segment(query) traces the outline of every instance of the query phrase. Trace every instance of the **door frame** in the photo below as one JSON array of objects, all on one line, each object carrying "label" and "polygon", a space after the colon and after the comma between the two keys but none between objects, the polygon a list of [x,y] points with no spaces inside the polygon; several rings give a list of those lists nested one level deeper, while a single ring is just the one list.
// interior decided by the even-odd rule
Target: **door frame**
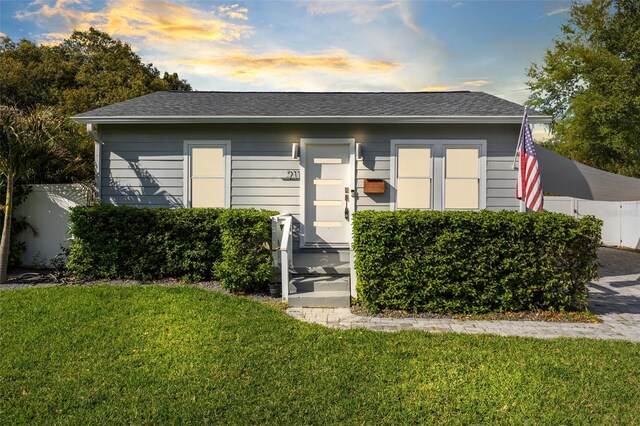
[{"label": "door frame", "polygon": [[[356,154],[356,147],[355,138],[300,138],[300,154],[299,158],[300,174],[300,227],[299,248],[305,248],[328,247],[343,248],[350,247],[352,242],[352,228],[351,226],[352,216],[355,211],[356,204],[355,199],[357,197],[356,178],[356,168],[357,164],[355,160]],[[349,183],[351,190],[349,205],[350,214],[349,227],[349,234],[348,241],[344,244],[307,244],[305,240],[305,226],[306,218],[305,214],[306,198],[305,194],[306,182],[306,177],[305,168],[307,152],[307,145],[312,145],[315,144],[349,145],[349,173],[350,171]]]}]

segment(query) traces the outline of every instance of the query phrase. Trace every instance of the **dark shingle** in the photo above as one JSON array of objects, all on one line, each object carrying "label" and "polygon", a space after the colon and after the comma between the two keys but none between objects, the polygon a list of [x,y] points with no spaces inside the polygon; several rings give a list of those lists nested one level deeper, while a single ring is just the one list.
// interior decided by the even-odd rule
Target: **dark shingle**
[{"label": "dark shingle", "polygon": [[[483,92],[463,92],[157,92],[76,115],[76,118],[91,117],[183,117],[187,116],[202,117],[228,116],[233,117],[306,117],[329,116],[335,117],[354,116],[360,117],[381,116],[395,117],[407,116],[518,116],[523,114],[523,106]],[[543,115],[534,111],[529,111],[532,116]]]}]

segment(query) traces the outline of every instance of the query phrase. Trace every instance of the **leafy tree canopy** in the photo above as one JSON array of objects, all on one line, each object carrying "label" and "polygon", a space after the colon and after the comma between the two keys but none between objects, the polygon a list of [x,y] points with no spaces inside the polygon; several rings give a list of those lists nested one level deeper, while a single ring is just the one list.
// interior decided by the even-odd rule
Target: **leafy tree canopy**
[{"label": "leafy tree canopy", "polygon": [[[165,72],[162,77],[160,71],[151,64],[144,64],[127,43],[112,38],[107,34],[92,28],[84,32],[76,31],[59,45],[51,46],[39,45],[27,40],[13,41],[7,37],[0,37],[0,104],[26,110],[42,106],[52,106],[61,116],[68,116],[156,91],[167,90],[191,90],[191,86],[176,73]],[[93,143],[81,126],[70,122],[58,138],[54,147],[56,151],[47,164],[30,173],[27,181],[35,183],[59,183],[73,181],[90,181],[93,176]]]},{"label": "leafy tree canopy", "polygon": [[552,129],[555,134],[550,147],[573,159],[610,172],[640,177],[640,0],[594,0],[589,3],[576,2],[572,4],[568,22],[561,27],[562,35],[553,41],[553,47],[547,50],[542,64],[533,64],[528,71],[529,80],[527,84],[532,92],[528,104],[553,116]]},{"label": "leafy tree canopy", "polygon": [[92,28],[84,32],[74,31],[71,36],[60,44],[55,46],[36,45],[32,41],[22,40],[16,43],[5,36],[0,42],[0,75],[7,76],[0,81],[0,104],[13,106],[24,109],[38,105],[48,105],[57,107],[64,114],[74,114],[160,90],[191,90],[191,86],[175,73],[171,74],[165,72],[163,78],[153,65],[143,63],[140,57],[134,53],[128,44],[112,38],[107,34]]}]

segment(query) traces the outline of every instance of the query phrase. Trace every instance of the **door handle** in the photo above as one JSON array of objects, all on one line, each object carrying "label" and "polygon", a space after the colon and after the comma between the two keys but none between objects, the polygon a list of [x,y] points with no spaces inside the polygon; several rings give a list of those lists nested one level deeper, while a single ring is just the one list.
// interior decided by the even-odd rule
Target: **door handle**
[{"label": "door handle", "polygon": [[344,216],[347,221],[349,220],[349,207],[348,209],[349,203],[349,195],[350,189],[349,187],[345,187],[345,205]]}]

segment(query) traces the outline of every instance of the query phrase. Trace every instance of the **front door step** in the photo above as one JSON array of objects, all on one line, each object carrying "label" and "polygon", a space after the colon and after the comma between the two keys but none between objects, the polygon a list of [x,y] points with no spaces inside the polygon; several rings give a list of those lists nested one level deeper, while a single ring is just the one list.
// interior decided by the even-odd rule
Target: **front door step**
[{"label": "front door step", "polygon": [[289,294],[296,294],[316,292],[338,291],[349,292],[350,290],[350,286],[349,277],[340,275],[316,275],[314,276],[295,276],[291,279],[289,287]]},{"label": "front door step", "polygon": [[299,274],[343,274],[348,275],[350,271],[350,255],[348,250],[342,251],[308,250],[293,253],[293,272]]},{"label": "front door step", "polygon": [[350,307],[350,282],[348,276],[325,275],[323,276],[297,276],[292,279],[289,286],[289,295],[288,302],[291,307]]},{"label": "front door step", "polygon": [[348,292],[336,291],[327,291],[325,292],[303,293],[289,295],[288,304],[291,307],[325,307],[329,308],[334,307],[350,307],[350,296]]}]

